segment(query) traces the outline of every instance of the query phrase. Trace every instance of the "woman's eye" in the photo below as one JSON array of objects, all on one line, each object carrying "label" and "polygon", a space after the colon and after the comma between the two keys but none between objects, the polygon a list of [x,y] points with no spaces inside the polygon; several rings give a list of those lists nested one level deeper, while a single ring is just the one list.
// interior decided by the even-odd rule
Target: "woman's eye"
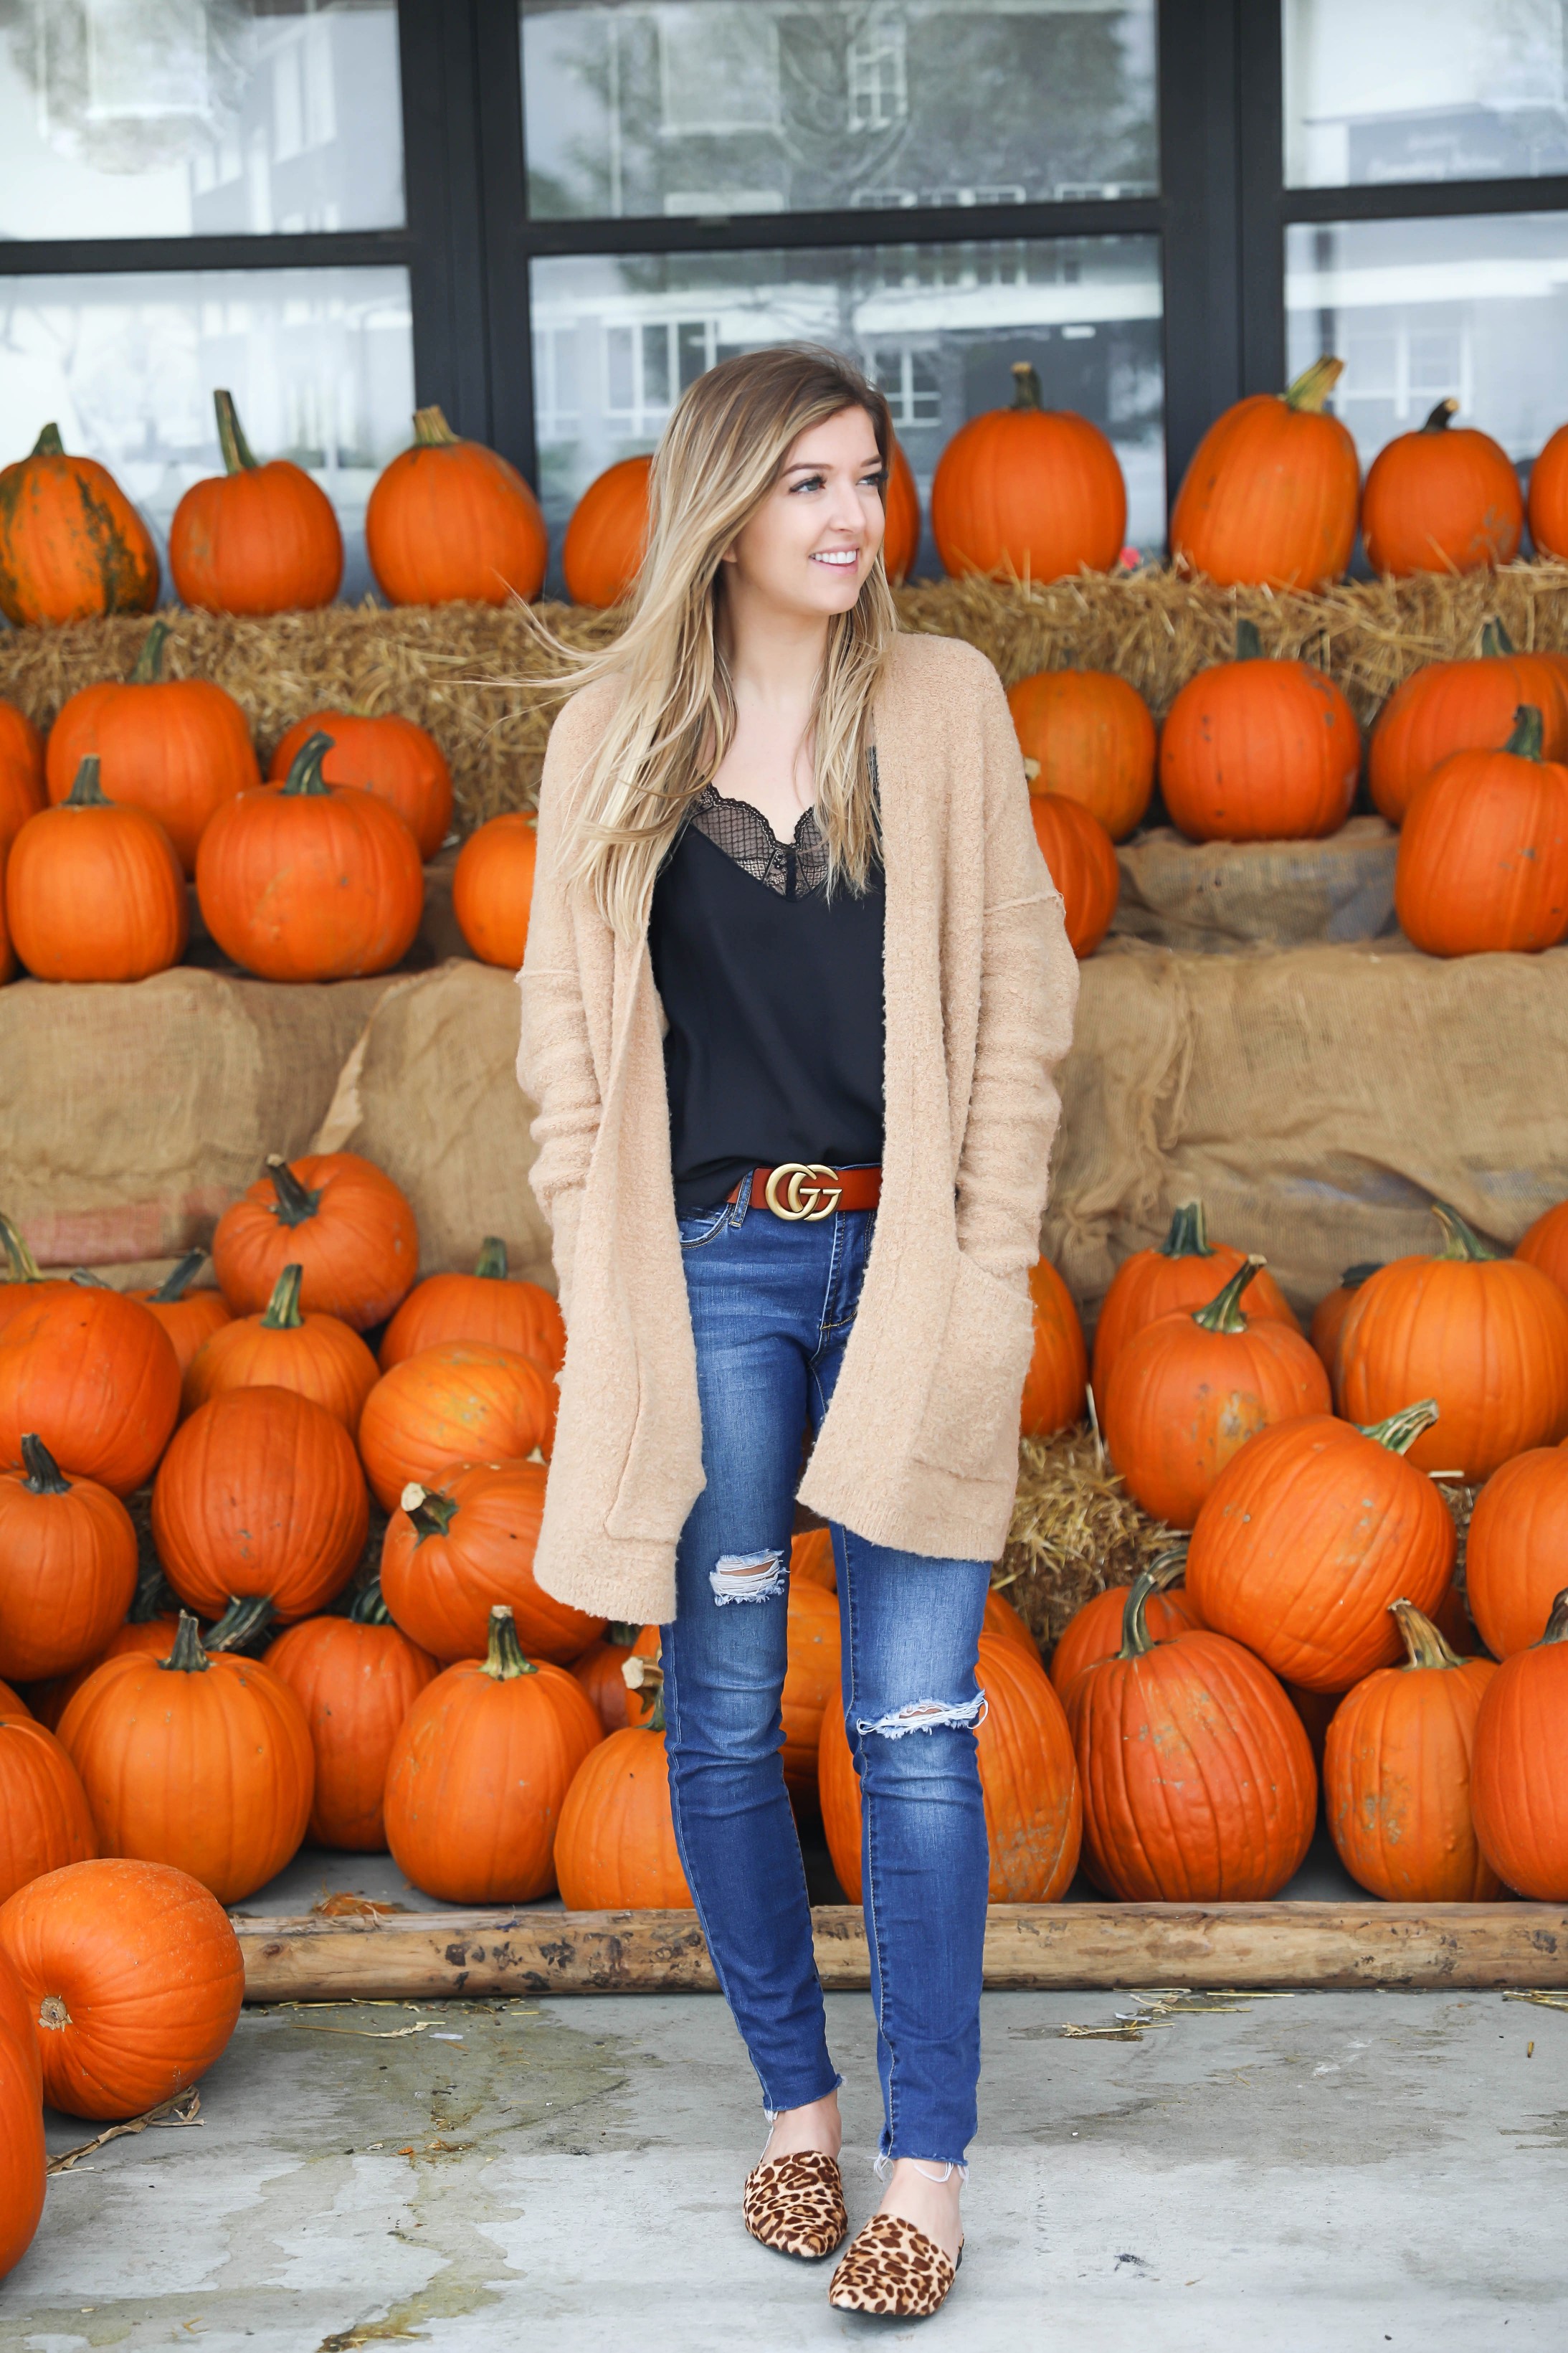
[{"label": "woman's eye", "polygon": [[793,486],[795,491],[819,490],[824,487],[825,478],[819,475],[803,479]]}]

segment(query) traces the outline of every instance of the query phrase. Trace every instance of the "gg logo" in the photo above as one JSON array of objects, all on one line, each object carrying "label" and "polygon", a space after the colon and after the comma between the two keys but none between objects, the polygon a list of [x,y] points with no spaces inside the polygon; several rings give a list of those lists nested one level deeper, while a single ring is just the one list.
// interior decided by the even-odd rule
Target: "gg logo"
[{"label": "gg logo", "polygon": [[838,1170],[823,1164],[783,1164],[772,1169],[764,1192],[765,1206],[779,1217],[792,1220],[817,1220],[829,1217],[837,1207],[842,1194]]}]

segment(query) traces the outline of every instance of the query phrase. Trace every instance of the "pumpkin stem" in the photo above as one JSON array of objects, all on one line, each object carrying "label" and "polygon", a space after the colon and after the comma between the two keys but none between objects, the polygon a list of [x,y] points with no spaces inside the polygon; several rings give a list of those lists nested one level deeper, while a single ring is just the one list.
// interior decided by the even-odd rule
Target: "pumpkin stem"
[{"label": "pumpkin stem", "polygon": [[1165,1240],[1160,1247],[1160,1254],[1171,1259],[1196,1256],[1211,1256],[1215,1254],[1207,1240],[1205,1212],[1201,1199],[1178,1207],[1173,1213]]},{"label": "pumpkin stem", "polygon": [[1358,1289],[1374,1273],[1382,1271],[1383,1261],[1367,1261],[1357,1263],[1344,1270],[1341,1277],[1341,1287],[1352,1291]]},{"label": "pumpkin stem", "polygon": [[108,1290],[113,1287],[88,1268],[77,1268],[72,1270],[68,1279],[71,1283],[82,1288],[96,1288]]},{"label": "pumpkin stem", "polygon": [[349,1611],[350,1621],[359,1624],[385,1625],[393,1623],[391,1614],[383,1596],[379,1578],[376,1575],[355,1599]]},{"label": "pumpkin stem", "polygon": [[208,1254],[205,1250],[197,1249],[188,1253],[177,1262],[162,1285],[150,1294],[151,1301],[160,1303],[177,1303],[182,1300],[188,1286]]},{"label": "pumpkin stem", "polygon": [[271,1331],[300,1329],[304,1320],[300,1311],[300,1295],[302,1280],[302,1265],[290,1263],[283,1268],[275,1284],[267,1308],[260,1320],[260,1328]]},{"label": "pumpkin stem", "polygon": [[238,1651],[268,1629],[275,1614],[271,1597],[231,1597],[227,1608],[210,1630],[205,1640],[207,1652]]},{"label": "pumpkin stem", "polygon": [[459,439],[448,425],[439,406],[434,405],[416,410],[413,417],[416,445],[425,447],[451,446]]},{"label": "pumpkin stem", "polygon": [[1456,1668],[1465,1663],[1450,1646],[1439,1629],[1407,1599],[1400,1597],[1389,1604],[1390,1612],[1396,1617],[1405,1643],[1407,1668]]},{"label": "pumpkin stem", "polygon": [[639,1694],[639,1705],[646,1710],[652,1708],[646,1728],[661,1732],[667,1729],[663,1701],[664,1672],[658,1660],[650,1660],[635,1653],[622,1663],[622,1675],[628,1691]]},{"label": "pumpkin stem", "polygon": [[132,684],[148,684],[159,682],[162,677],[163,649],[170,633],[169,625],[161,620],[155,620],[148,630],[132,670],[128,674],[127,682]]},{"label": "pumpkin stem", "polygon": [[640,1626],[633,1622],[610,1620],[606,1624],[605,1640],[611,1644],[629,1649],[636,1641],[641,1630]]},{"label": "pumpkin stem", "polygon": [[1541,712],[1535,706],[1521,705],[1516,709],[1513,731],[1504,749],[1510,754],[1537,762],[1542,761],[1543,746],[1543,730]]},{"label": "pumpkin stem", "polygon": [[141,1570],[128,1616],[128,1622],[134,1624],[147,1623],[178,1606],[160,1565],[155,1563]]},{"label": "pumpkin stem", "polygon": [[23,1433],[20,1443],[23,1463],[27,1474],[24,1483],[28,1492],[37,1494],[63,1494],[70,1492],[70,1483],[64,1476],[39,1436],[35,1433]]},{"label": "pumpkin stem", "polygon": [[1483,626],[1480,642],[1481,656],[1485,658],[1510,657],[1515,650],[1514,645],[1503,621],[1499,617],[1493,617]]},{"label": "pumpkin stem", "polygon": [[1458,411],[1459,403],[1452,396],[1447,396],[1434,407],[1425,420],[1421,429],[1425,433],[1436,433],[1445,430]]},{"label": "pumpkin stem", "polygon": [[224,389],[215,389],[214,398],[219,442],[226,474],[231,476],[242,470],[257,470],[258,463],[247,444],[231,393]]},{"label": "pumpkin stem", "polygon": [[1283,396],[1286,406],[1297,411],[1321,413],[1328,396],[1344,371],[1345,363],[1340,359],[1325,355],[1311,364],[1289,387]]},{"label": "pumpkin stem", "polygon": [[1440,1255],[1445,1259],[1478,1262],[1497,1261],[1506,1254],[1476,1234],[1456,1209],[1447,1203],[1436,1201],[1431,1206],[1443,1231],[1445,1246]]},{"label": "pumpkin stem", "polygon": [[281,1155],[268,1155],[267,1166],[277,1196],[272,1212],[280,1223],[290,1228],[305,1222],[315,1215],[321,1206],[321,1191],[310,1191],[302,1185]]},{"label": "pumpkin stem", "polygon": [[1362,1434],[1391,1451],[1403,1456],[1416,1438],[1440,1419],[1439,1409],[1436,1399],[1427,1398],[1413,1404],[1377,1423],[1360,1427]]},{"label": "pumpkin stem", "polygon": [[80,762],[70,792],[61,806],[68,807],[107,807],[111,805],[101,790],[100,761],[97,754],[87,754]]},{"label": "pumpkin stem", "polygon": [[1557,1594],[1552,1603],[1546,1626],[1535,1647],[1568,1641],[1568,1588]]},{"label": "pumpkin stem", "polygon": [[1121,1645],[1118,1656],[1123,1660],[1137,1659],[1156,1646],[1148,1632],[1145,1617],[1147,1603],[1153,1595],[1176,1583],[1184,1574],[1188,1545],[1184,1541],[1156,1556],[1133,1580],[1124,1606]]},{"label": "pumpkin stem", "polygon": [[1194,1313],[1193,1320],[1202,1328],[1215,1333],[1239,1334],[1247,1330],[1247,1320],[1241,1311],[1239,1303],[1243,1293],[1267,1261],[1261,1255],[1252,1254],[1209,1303]]},{"label": "pumpkin stem", "polygon": [[1236,628],[1236,660],[1240,661],[1264,659],[1260,637],[1256,623],[1248,617],[1239,617]]},{"label": "pumpkin stem", "polygon": [[44,1279],[30,1249],[16,1228],[5,1214],[0,1211],[0,1247],[4,1251],[9,1269],[9,1279],[14,1282],[38,1282]]},{"label": "pumpkin stem", "polygon": [[511,1680],[522,1675],[535,1673],[539,1670],[522,1654],[517,1637],[513,1611],[510,1606],[497,1604],[489,1612],[488,1653],[481,1671],[495,1680]]},{"label": "pumpkin stem", "polygon": [[480,1278],[505,1281],[509,1276],[509,1262],[507,1246],[503,1239],[496,1236],[486,1236],[475,1265],[475,1275]]},{"label": "pumpkin stem", "polygon": [[1037,371],[1033,364],[1026,362],[1016,362],[1012,364],[1011,372],[1014,379],[1015,392],[1012,406],[1015,410],[1041,410],[1043,406],[1043,390]]},{"label": "pumpkin stem", "polygon": [[207,1672],[209,1665],[207,1651],[201,1641],[198,1620],[193,1613],[181,1609],[177,1629],[170,1656],[157,1662],[161,1670],[186,1673]]},{"label": "pumpkin stem", "polygon": [[416,1542],[422,1542],[430,1535],[445,1535],[458,1511],[457,1500],[440,1492],[426,1490],[417,1482],[411,1482],[402,1490],[399,1506],[409,1517],[416,1531]]},{"label": "pumpkin stem", "polygon": [[58,424],[51,422],[44,426],[30,454],[34,456],[44,455],[64,455],[63,444]]},{"label": "pumpkin stem", "polygon": [[335,739],[324,732],[316,731],[301,744],[291,764],[287,779],[280,789],[285,796],[323,797],[333,789],[324,779],[321,771],[325,755],[333,746]]}]

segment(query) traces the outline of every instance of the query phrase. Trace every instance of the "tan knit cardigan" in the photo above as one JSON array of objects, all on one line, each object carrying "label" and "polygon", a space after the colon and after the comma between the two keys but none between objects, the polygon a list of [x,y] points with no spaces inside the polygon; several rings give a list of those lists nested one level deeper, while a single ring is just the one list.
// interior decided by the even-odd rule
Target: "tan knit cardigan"
[{"label": "tan knit cardigan", "polygon": [[[1015,1493],[1020,1393],[1032,1346],[1026,1274],[1036,1259],[1059,1102],[1052,1074],[1069,1047],[1079,979],[1061,907],[1033,834],[1019,750],[996,672],[982,655],[954,639],[899,638],[874,712],[885,869],[885,1139],[880,1207],[859,1305],[833,1398],[800,1487],[801,1501],[868,1540],[927,1556],[994,1559],[1004,1545]],[[569,1338],[535,1573],[548,1591],[584,1609],[625,1621],[667,1621],[674,1615],[676,1542],[704,1481],[695,1356],[673,1197],[661,1014],[646,938],[619,942],[581,892],[563,889],[558,871],[563,820],[619,685],[608,680],[582,691],[560,712],[548,748],[540,807],[537,869],[521,991],[521,1083],[538,1106],[532,1187],[549,1223]]]}]

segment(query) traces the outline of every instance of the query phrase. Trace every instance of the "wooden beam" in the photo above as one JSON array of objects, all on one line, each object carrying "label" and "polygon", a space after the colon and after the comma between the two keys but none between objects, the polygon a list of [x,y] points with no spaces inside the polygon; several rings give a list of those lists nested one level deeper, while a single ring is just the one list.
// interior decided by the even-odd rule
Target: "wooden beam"
[{"label": "wooden beam", "polygon": [[[1368,1902],[1362,1904],[1284,1903],[1222,1905],[1081,1904],[992,1907],[985,1937],[985,1985],[996,1989],[1068,1990],[1180,1985],[1195,1989],[1234,1987],[1568,1988],[1568,1908],[1524,1903],[1416,1906]],[[250,2001],[715,1990],[715,1981],[693,1914],[678,1912],[577,1914],[522,1909],[347,1918],[236,1916]],[[865,1989],[869,1980],[864,1923],[858,1907],[831,1906],[814,1911],[817,1967],[827,1989]]]}]

